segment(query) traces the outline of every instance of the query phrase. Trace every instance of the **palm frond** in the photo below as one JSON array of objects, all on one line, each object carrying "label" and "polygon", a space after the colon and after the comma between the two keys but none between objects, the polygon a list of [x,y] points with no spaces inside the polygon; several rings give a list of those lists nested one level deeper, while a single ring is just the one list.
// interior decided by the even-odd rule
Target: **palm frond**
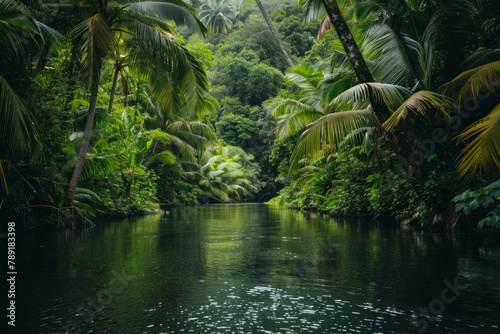
[{"label": "palm frond", "polygon": [[18,55],[24,52],[24,39],[23,32],[26,32],[30,34],[38,34],[39,32],[37,28],[36,23],[28,9],[20,2],[16,0],[4,0],[0,2],[0,42],[6,50],[1,50],[1,52],[5,52],[16,60]]},{"label": "palm frond", "polygon": [[177,161],[176,157],[172,152],[168,151],[162,151],[148,158],[148,162],[158,162],[162,164],[170,165],[174,165]]},{"label": "palm frond", "polygon": [[100,14],[96,14],[76,26],[72,32],[74,39],[80,42],[78,46],[81,52],[84,56],[81,63],[81,72],[83,76],[83,80],[92,91],[96,91],[99,84],[101,70],[103,67],[110,49],[110,45],[113,45],[114,41],[114,37],[110,27],[104,16]]},{"label": "palm frond", "polygon": [[178,155],[182,157],[183,160],[188,161],[190,162],[194,160],[195,156],[195,148],[191,145],[185,141],[178,137],[172,134],[171,133],[170,144],[172,148]]},{"label": "palm frond", "polygon": [[419,91],[406,100],[391,116],[383,125],[388,131],[392,130],[408,120],[418,118],[418,123],[429,124],[436,123],[441,119],[451,120],[451,116],[446,112],[453,109],[455,105],[455,101],[453,99],[437,93],[429,91]]},{"label": "palm frond", "polygon": [[462,105],[468,98],[472,97],[476,99],[487,94],[497,94],[500,90],[500,61],[497,61],[480,66],[464,72],[451,81],[440,87],[440,92],[447,93],[452,96],[458,96],[459,103]]},{"label": "palm frond", "polygon": [[374,127],[363,127],[354,130],[345,137],[339,144],[339,151],[343,151],[349,147],[362,146],[365,154],[369,152],[373,143],[373,134],[376,132]]},{"label": "palm frond", "polygon": [[309,23],[319,19],[321,19],[327,15],[326,10],[321,0],[308,0],[306,1],[301,1],[303,13],[304,14],[303,18],[305,23]]},{"label": "palm frond", "polygon": [[476,68],[494,62],[500,61],[500,49],[479,48],[479,49],[462,63],[455,72],[459,74],[468,70]]},{"label": "palm frond", "polygon": [[369,110],[350,110],[352,111],[339,112],[326,115],[322,117],[308,126],[301,136],[292,154],[291,163],[291,171],[296,170],[299,166],[299,161],[304,159],[309,161],[315,158],[323,149],[327,148],[338,149],[340,144],[344,139],[348,135],[357,129],[367,127],[374,127],[376,122],[372,114]]},{"label": "palm frond", "polygon": [[73,200],[73,206],[84,215],[86,216],[90,216],[94,218],[96,217],[96,213],[95,209],[92,208],[92,206],[86,203],[80,202],[76,200]]},{"label": "palm frond", "polygon": [[175,24],[180,26],[184,25],[193,31],[198,32],[203,36],[204,36],[207,30],[203,23],[198,20],[194,14],[193,9],[189,8],[186,3],[180,0],[169,0],[170,3],[164,2],[147,1],[130,4],[126,9],[128,10],[140,12],[146,15],[164,20],[173,20]]},{"label": "palm frond", "polygon": [[372,98],[379,103],[384,103],[389,107],[400,106],[412,93],[409,89],[396,85],[380,83],[362,83],[364,84],[359,84],[347,90],[336,98],[329,105],[334,108],[338,106],[346,105],[355,108],[363,108],[367,106],[371,97]]},{"label": "palm frond", "polygon": [[288,138],[305,129],[307,125],[315,121],[326,114],[321,111],[316,109],[304,103],[290,99],[286,99],[274,109],[273,114],[277,121],[277,138],[282,139]]},{"label": "palm frond", "polygon": [[[134,71],[142,78],[149,82],[155,103],[164,114],[163,118],[167,119],[174,114],[178,114],[187,105],[190,110],[202,110],[205,106],[204,98],[208,91],[208,78],[201,62],[197,60],[187,48],[179,43],[170,35],[145,24],[137,23],[134,27],[134,37],[127,40],[126,45],[129,50],[129,60],[134,63]],[[155,71],[148,70],[152,67],[156,68]]]},{"label": "palm frond", "polygon": [[500,174],[500,141],[497,139],[500,138],[500,103],[485,117],[467,127],[457,138],[457,142],[466,142],[468,144],[459,156],[458,172],[460,176],[469,178],[478,172],[496,176]]},{"label": "palm frond", "polygon": [[81,188],[77,187],[75,190],[75,195],[74,200],[85,203],[91,205],[102,205],[103,203],[101,198],[94,192],[90,190],[85,188]]},{"label": "palm frond", "polygon": [[55,43],[63,38],[63,36],[56,30],[42,23],[43,22],[35,21],[36,25],[38,29],[39,33],[43,38],[45,40],[49,41],[54,44]]},{"label": "palm frond", "polygon": [[218,139],[217,138],[216,134],[212,126],[201,122],[195,122],[193,121],[188,123],[192,133],[202,137],[206,139],[208,141],[214,142]]},{"label": "palm frond", "polygon": [[387,83],[400,85],[413,79],[415,75],[412,63],[405,47],[405,43],[411,39],[408,37],[401,39],[400,35],[393,30],[389,25],[383,24],[375,25],[369,29],[362,44],[362,48],[364,56],[374,61],[374,65],[369,67],[376,81]]},{"label": "palm frond", "polygon": [[316,43],[319,43],[322,37],[330,30],[331,26],[331,21],[328,15],[326,16],[325,16],[320,24],[316,38]]},{"label": "palm frond", "polygon": [[35,124],[35,120],[32,114],[28,109],[25,104],[4,78],[0,75],[0,119],[2,120],[0,123],[0,140],[2,148],[0,150],[7,154],[26,155],[31,153],[32,146],[38,139],[38,129]]},{"label": "palm frond", "polygon": [[[77,110],[73,112],[73,130],[77,132],[85,130],[85,126],[87,121],[89,111],[87,107],[86,109]],[[104,108],[100,107],[96,107],[95,112],[94,125],[100,123],[110,123],[114,120],[112,116],[108,114]]]},{"label": "palm frond", "polygon": [[98,174],[108,174],[113,172],[119,168],[118,163],[114,159],[107,157],[88,157],[85,161],[83,167],[81,175],[82,180],[88,179]]}]

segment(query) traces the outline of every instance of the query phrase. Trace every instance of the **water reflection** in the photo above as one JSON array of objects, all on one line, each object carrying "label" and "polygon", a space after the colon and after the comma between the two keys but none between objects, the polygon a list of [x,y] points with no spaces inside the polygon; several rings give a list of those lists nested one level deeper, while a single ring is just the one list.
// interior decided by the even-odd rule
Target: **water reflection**
[{"label": "water reflection", "polygon": [[[496,241],[473,236],[443,236],[381,228],[375,224],[333,221],[319,214],[307,214],[261,205],[226,205],[174,209],[169,216],[154,216],[107,223],[78,233],[31,233],[23,241],[19,278],[19,333],[63,333],[68,323],[74,323],[81,333],[326,333],[356,332],[361,333],[416,333],[421,327],[415,326],[417,319],[427,322],[426,333],[498,333],[496,317],[500,308],[500,286],[496,278],[500,272],[500,247]],[[121,271],[133,277],[122,291],[112,294],[108,304],[95,306],[92,319],[78,311],[82,304],[90,305]],[[428,307],[432,301],[440,298],[446,280],[452,281],[457,277],[461,295],[439,315],[421,315],[419,309]]]}]

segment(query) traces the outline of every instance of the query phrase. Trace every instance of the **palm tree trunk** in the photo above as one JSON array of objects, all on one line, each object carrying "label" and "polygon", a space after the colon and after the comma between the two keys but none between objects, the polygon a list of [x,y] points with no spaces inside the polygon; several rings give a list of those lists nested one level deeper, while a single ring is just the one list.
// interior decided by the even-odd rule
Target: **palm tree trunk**
[{"label": "palm tree trunk", "polygon": [[291,68],[294,68],[294,65],[284,46],[281,41],[273,26],[271,21],[267,13],[262,4],[259,0],[255,0],[271,32],[279,46],[288,63]]},{"label": "palm tree trunk", "polygon": [[139,97],[140,89],[140,82],[138,79],[137,84],[137,89],[135,103],[135,109],[134,120],[134,124],[138,123],[137,122],[138,110]]},{"label": "palm tree trunk", "polygon": [[65,111],[69,111],[71,108],[71,103],[74,98],[74,93],[76,89],[76,84],[78,80],[80,70],[81,60],[81,53],[74,47],[73,53],[73,57],[71,61],[71,66],[68,83],[69,91],[66,101],[64,109]]},{"label": "palm tree trunk", "polygon": [[[355,72],[357,78],[360,83],[367,83],[374,82],[373,77],[368,67],[356,41],[338,5],[336,0],[322,0],[331,22],[336,31],[351,64]],[[389,110],[384,104],[374,100],[372,97],[370,101],[377,117],[381,124],[387,120],[391,115]]]},{"label": "palm tree trunk", "polygon": [[68,189],[64,203],[64,206],[70,206],[72,202],[74,197],[74,193],[81,174],[86,157],[92,132],[96,108],[96,105],[98,93],[98,88],[96,87],[92,89],[88,116],[87,120],[84,134],[77,160]]},{"label": "palm tree trunk", "polygon": [[120,70],[120,69],[117,63],[115,70],[112,86],[110,94],[110,99],[108,109],[108,113],[111,114],[112,110],[113,102],[116,89],[117,82]]}]

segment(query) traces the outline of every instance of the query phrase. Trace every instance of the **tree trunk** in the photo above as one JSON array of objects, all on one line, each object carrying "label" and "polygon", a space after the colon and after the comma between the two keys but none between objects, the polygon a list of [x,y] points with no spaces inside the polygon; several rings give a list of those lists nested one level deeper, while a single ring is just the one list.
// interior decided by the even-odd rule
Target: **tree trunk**
[{"label": "tree trunk", "polygon": [[127,198],[130,197],[131,193],[131,190],[132,180],[129,181],[126,176],[122,173],[121,174],[124,186],[125,193],[125,197]]},{"label": "tree trunk", "polygon": [[94,87],[96,88],[92,88],[89,111],[84,134],[77,160],[72,176],[66,196],[64,206],[70,206],[72,202],[74,197],[74,193],[82,171],[91,138],[95,114],[97,98],[98,94],[98,87]]},{"label": "tree trunk", "polygon": [[129,90],[128,87],[129,87],[128,82],[128,76],[127,74],[126,79],[122,77],[122,87],[124,98],[124,107],[126,108],[129,106],[128,103]]},{"label": "tree trunk", "polygon": [[46,62],[48,54],[50,50],[51,45],[52,45],[50,41],[48,41],[44,44],[36,69],[35,73],[40,73],[45,67]]},{"label": "tree trunk", "polygon": [[140,89],[140,82],[138,79],[137,83],[137,87],[135,103],[135,107],[134,124],[138,123],[137,122],[138,110],[139,97]]},{"label": "tree trunk", "polygon": [[71,103],[74,98],[74,92],[76,89],[76,83],[78,80],[81,62],[81,55],[79,51],[74,47],[72,62],[71,60],[71,66],[68,83],[69,88],[69,92],[66,101],[64,109],[65,111],[69,111],[71,108]]},{"label": "tree trunk", "polygon": [[294,68],[294,65],[284,46],[281,41],[276,31],[275,30],[269,17],[261,2],[259,0],[255,0],[271,32],[279,46],[285,57],[288,63],[291,68]]},{"label": "tree trunk", "polygon": [[129,198],[131,195],[131,187],[132,183],[130,182],[128,182],[125,189],[125,194],[126,198]]},{"label": "tree trunk", "polygon": [[108,109],[108,113],[111,114],[112,110],[113,102],[116,89],[117,82],[120,70],[120,68],[118,64],[116,64],[116,66],[113,81],[111,90],[110,95],[110,99]]}]

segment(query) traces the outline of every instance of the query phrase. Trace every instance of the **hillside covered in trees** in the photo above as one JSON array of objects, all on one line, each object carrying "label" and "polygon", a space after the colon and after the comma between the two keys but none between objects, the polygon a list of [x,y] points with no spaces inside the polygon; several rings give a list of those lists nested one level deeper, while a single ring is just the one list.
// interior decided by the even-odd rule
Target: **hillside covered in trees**
[{"label": "hillside covered in trees", "polygon": [[145,214],[177,206],[247,201],[261,202],[340,215],[389,218],[396,223],[447,229],[500,228],[500,4],[492,0],[243,1],[239,0],[177,1],[38,1],[0,0],[0,217],[23,220],[27,225],[44,224],[72,226],[106,217]]}]

